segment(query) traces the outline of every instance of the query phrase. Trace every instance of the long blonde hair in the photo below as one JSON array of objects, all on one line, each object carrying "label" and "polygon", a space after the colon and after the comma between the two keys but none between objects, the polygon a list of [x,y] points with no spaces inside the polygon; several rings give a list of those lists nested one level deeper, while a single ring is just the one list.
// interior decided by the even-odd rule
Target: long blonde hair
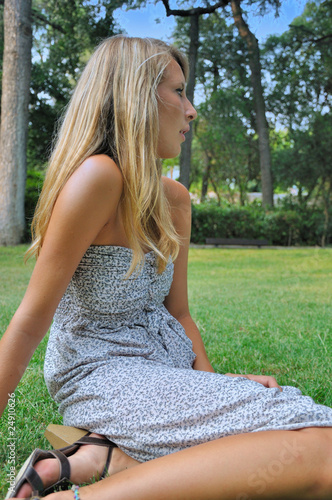
[{"label": "long blonde hair", "polygon": [[186,79],[189,73],[186,59],[176,48],[156,39],[146,38],[132,38],[120,35],[105,40],[99,45],[86,66],[78,82],[63,118],[50,159],[44,184],[32,224],[33,242],[28,252],[28,256],[39,254],[55,203],[62,189],[69,178],[85,159],[92,155],[102,153],[107,154],[116,162],[122,173],[124,181],[124,189],[121,201],[124,226],[130,246],[133,250],[133,257],[129,274],[133,272],[137,265],[141,266],[144,258],[143,248],[149,248],[157,254],[159,273],[164,270],[170,255],[175,259],[179,248],[179,239],[174,228],[161,180],[161,164],[157,157],[158,131],[158,101],[157,88],[163,77],[165,69],[173,58],[178,62]]}]

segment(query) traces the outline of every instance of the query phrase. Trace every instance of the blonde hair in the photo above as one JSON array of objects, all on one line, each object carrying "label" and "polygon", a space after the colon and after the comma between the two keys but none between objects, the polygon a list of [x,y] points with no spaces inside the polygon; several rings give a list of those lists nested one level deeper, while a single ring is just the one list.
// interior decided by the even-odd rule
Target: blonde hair
[{"label": "blonde hair", "polygon": [[143,248],[154,250],[158,258],[158,273],[164,270],[170,255],[175,258],[179,249],[179,239],[172,222],[170,212],[161,181],[161,165],[157,155],[158,133],[158,101],[157,88],[170,61],[174,59],[178,62],[186,79],[189,73],[186,59],[176,48],[156,39],[146,38],[132,38],[120,35],[105,40],[99,45],[86,66],[78,82],[63,118],[50,159],[44,184],[32,224],[33,242],[28,252],[28,256],[39,254],[56,200],[68,179],[86,158],[95,154],[107,154],[116,162],[122,173],[124,181],[124,188],[121,200],[124,226],[133,255],[129,274],[143,263],[144,255]]}]

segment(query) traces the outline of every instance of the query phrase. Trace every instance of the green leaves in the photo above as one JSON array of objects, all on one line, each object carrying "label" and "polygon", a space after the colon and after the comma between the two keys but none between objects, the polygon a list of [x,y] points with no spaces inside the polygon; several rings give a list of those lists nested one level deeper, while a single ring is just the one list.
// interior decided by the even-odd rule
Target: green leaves
[{"label": "green leaves", "polygon": [[232,238],[243,238],[268,239],[272,245],[290,246],[299,245],[321,245],[324,238],[326,242],[332,231],[331,219],[326,232],[324,225],[324,214],[322,208],[312,207],[304,207],[289,200],[282,205],[267,212],[257,204],[241,207],[224,203],[221,207],[213,202],[192,206],[192,242],[204,244],[207,237]]},{"label": "green leaves", "polygon": [[332,11],[332,2],[329,0],[321,2],[308,2],[302,15],[296,18],[290,25],[290,29],[279,37],[271,35],[266,42],[263,54],[263,64],[270,73],[271,77],[268,86],[268,92],[267,101],[269,109],[278,117],[278,121],[288,128],[307,128],[308,118],[318,112],[325,113],[331,107],[332,77],[332,25],[331,21]]},{"label": "green leaves", "polygon": [[33,5],[34,36],[33,53],[33,63],[31,85],[30,118],[28,153],[28,168],[39,168],[46,163],[56,121],[70,97],[71,92],[83,68],[94,48],[103,38],[119,33],[120,29],[116,26],[113,16],[114,10],[123,3],[118,1],[110,3],[106,0],[60,0],[34,0]]}]

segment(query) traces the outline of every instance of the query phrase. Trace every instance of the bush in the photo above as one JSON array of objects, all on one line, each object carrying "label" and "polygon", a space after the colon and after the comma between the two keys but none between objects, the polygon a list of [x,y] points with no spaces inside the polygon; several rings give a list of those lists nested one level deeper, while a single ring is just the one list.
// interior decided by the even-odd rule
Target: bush
[{"label": "bush", "polygon": [[[324,229],[324,216],[323,209],[308,207],[304,208],[297,204],[286,201],[283,206],[274,208],[266,212],[258,202],[242,207],[231,205],[219,206],[214,200],[205,203],[192,205],[192,232],[191,239],[192,243],[204,244],[207,237],[234,238],[267,239],[271,244],[283,246],[296,245],[321,245]],[[30,242],[30,227],[35,209],[44,180],[44,172],[29,170],[27,177],[25,199],[26,229],[25,241]],[[330,209],[330,222],[326,238],[326,244],[328,244],[332,233],[332,209]]]},{"label": "bush", "polygon": [[[232,238],[249,238],[266,239],[273,245],[287,246],[294,245],[320,245],[324,232],[324,214],[322,209],[309,207],[304,208],[294,204],[292,207],[276,207],[266,212],[261,206],[254,204],[243,207],[235,206],[221,207],[214,203],[209,202],[192,206],[192,231],[191,242],[203,244],[208,237]],[[330,222],[326,239],[327,244],[332,232],[332,210],[330,216]]]},{"label": "bush", "polygon": [[31,234],[30,229],[35,209],[42,187],[44,180],[44,173],[39,171],[33,170],[29,170],[27,174],[26,188],[25,193],[25,211],[26,227],[25,242],[31,242]]}]

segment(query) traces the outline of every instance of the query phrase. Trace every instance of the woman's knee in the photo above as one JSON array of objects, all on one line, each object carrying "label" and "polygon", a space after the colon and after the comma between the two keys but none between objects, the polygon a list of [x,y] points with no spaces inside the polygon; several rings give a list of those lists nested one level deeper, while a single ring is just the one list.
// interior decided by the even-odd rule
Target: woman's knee
[{"label": "woman's knee", "polygon": [[309,475],[312,474],[313,481],[312,486],[317,493],[317,498],[324,499],[332,499],[332,428],[318,428],[308,428],[298,431],[301,437],[302,455],[303,459],[308,461],[309,469]]}]

